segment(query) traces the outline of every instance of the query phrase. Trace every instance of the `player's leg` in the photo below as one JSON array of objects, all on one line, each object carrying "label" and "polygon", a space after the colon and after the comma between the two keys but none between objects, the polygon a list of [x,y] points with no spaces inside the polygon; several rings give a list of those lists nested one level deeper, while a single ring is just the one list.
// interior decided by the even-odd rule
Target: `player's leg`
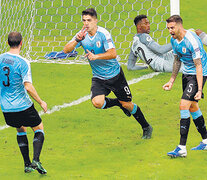
[{"label": "player's leg", "polygon": [[132,97],[131,92],[125,77],[123,71],[121,70],[119,78],[115,81],[113,86],[114,88],[114,93],[119,100],[119,101],[124,109],[128,110],[129,113],[132,114],[137,121],[142,127],[143,131],[143,139],[147,139],[151,138],[152,131],[152,127],[149,125],[144,116],[141,110],[137,105],[132,102],[131,103]]},{"label": "player's leg", "polygon": [[143,130],[143,134],[142,139],[150,139],[152,135],[153,128],[151,126],[147,121],[144,116],[144,115],[141,110],[139,106],[132,102],[120,101],[120,102],[124,108],[125,108],[130,111],[130,112],[141,126]]},{"label": "player's leg", "polygon": [[92,103],[94,106],[95,107],[99,109],[105,109],[115,106],[120,106],[120,104],[117,98],[109,98],[104,96],[106,95],[98,95],[92,98]]},{"label": "player's leg", "polygon": [[26,127],[23,127],[23,126],[19,128],[15,128],[17,129],[17,140],[19,148],[24,160],[25,170],[24,168],[25,173],[29,173],[35,170],[31,167],[31,162],[29,156],[29,147],[28,143]]},{"label": "player's leg", "polygon": [[104,109],[104,108],[106,105],[105,99],[105,95],[98,95],[92,98],[92,102],[93,106],[99,109]]},{"label": "player's leg", "polygon": [[188,133],[190,125],[190,112],[189,110],[191,105],[194,100],[195,102],[194,98],[196,91],[196,81],[195,83],[196,78],[195,76],[189,75],[183,75],[182,78],[182,82],[183,94],[180,103],[180,117],[181,115],[180,124],[180,142],[179,144],[174,151],[169,152],[166,154],[172,157],[183,157],[187,156],[186,145]]},{"label": "player's leg", "polygon": [[181,118],[180,123],[180,146],[186,146],[187,139],[190,125],[190,113],[189,109],[192,103],[192,101],[186,100],[185,99],[181,99],[180,106],[180,114]]},{"label": "player's leg", "polygon": [[34,105],[32,105],[32,106],[23,112],[24,113],[22,117],[23,117],[24,121],[24,126],[28,126],[32,128],[34,132],[33,145],[33,160],[31,166],[35,169],[41,174],[46,174],[47,172],[42,166],[39,160],[40,155],[42,148],[44,140],[44,134],[42,121],[38,113],[34,107]]},{"label": "player's leg", "polygon": [[41,122],[38,126],[32,127],[32,128],[34,132],[33,147],[33,156],[32,167],[36,169],[37,169],[37,171],[41,174],[46,174],[47,172],[42,166],[40,160],[40,155],[44,141],[44,136],[43,123]]},{"label": "player's leg", "polygon": [[188,100],[182,99],[181,98],[180,107],[180,114],[181,118],[180,123],[180,142],[178,146],[172,151],[167,153],[168,156],[175,157],[183,157],[187,156],[186,144],[189,130],[190,124],[190,113],[189,109],[191,105],[192,102]]},{"label": "player's leg", "polygon": [[29,156],[29,149],[27,136],[26,127],[23,126],[24,122],[22,118],[23,117],[22,114],[24,112],[4,112],[3,114],[5,118],[6,124],[17,129],[17,142],[20,149],[20,151],[24,160],[24,169],[25,173],[28,173],[34,170],[34,169],[31,168],[31,162]]},{"label": "player's leg", "polygon": [[91,92],[92,94],[91,100],[93,105],[95,105],[93,106],[100,109],[104,109],[112,107],[116,105],[117,104],[117,100],[109,99],[111,98],[106,98],[105,95],[107,95],[111,92],[110,89],[106,88],[104,85],[105,81],[97,78],[92,78]]},{"label": "player's leg", "polygon": [[192,116],[193,120],[194,123],[198,131],[201,135],[202,139],[202,142],[196,147],[192,148],[192,150],[207,150],[207,134],[206,127],[205,123],[204,118],[200,109],[197,102],[193,102],[190,108],[190,112]]},{"label": "player's leg", "polygon": [[91,100],[92,98],[92,103],[94,106],[95,107],[101,109],[106,109],[115,106],[119,106],[124,112],[127,116],[128,116],[132,115],[127,111],[129,110],[124,109],[120,103],[117,98],[111,98],[105,97],[111,92],[110,88],[111,86],[107,84],[112,84],[114,83],[114,79],[118,78],[116,77],[108,80],[103,80],[96,78],[92,78],[92,84],[91,89],[92,95]]}]

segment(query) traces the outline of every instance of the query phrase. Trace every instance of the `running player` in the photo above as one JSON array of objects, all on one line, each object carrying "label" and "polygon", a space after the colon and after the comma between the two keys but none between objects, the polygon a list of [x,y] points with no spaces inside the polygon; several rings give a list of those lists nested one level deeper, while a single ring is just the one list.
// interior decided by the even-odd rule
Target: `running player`
[{"label": "running player", "polygon": [[[83,29],[75,35],[70,42],[65,45],[64,50],[65,54],[66,53],[70,52],[81,45],[84,49],[89,62],[92,69],[93,76],[91,89],[92,95],[92,103],[96,108],[103,109],[109,108],[115,106],[119,106],[124,112],[128,116],[133,115],[135,119],[139,122],[142,127],[143,131],[142,139],[147,139],[151,138],[152,128],[146,120],[142,112],[138,106],[132,102],[132,97],[131,92],[128,85],[123,72],[116,58],[116,51],[111,35],[106,29],[99,26],[97,26],[97,13],[92,7],[83,11],[82,10]],[[112,90],[117,98],[114,99],[106,97]]]}]

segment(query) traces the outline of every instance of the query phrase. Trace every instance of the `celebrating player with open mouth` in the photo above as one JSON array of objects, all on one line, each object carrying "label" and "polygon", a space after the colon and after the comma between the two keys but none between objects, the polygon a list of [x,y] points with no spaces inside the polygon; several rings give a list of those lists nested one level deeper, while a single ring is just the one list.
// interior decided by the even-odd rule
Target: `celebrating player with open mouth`
[{"label": "celebrating player with open mouth", "polygon": [[198,146],[191,150],[203,150],[207,149],[207,133],[205,124],[203,116],[198,104],[198,100],[200,100],[203,95],[202,91],[206,80],[207,72],[207,55],[203,47],[203,45],[199,37],[193,32],[184,29],[182,23],[182,19],[179,15],[174,15],[167,19],[167,27],[172,37],[171,42],[175,58],[174,60],[173,71],[169,82],[164,85],[163,89],[167,90],[171,89],[178,73],[182,62],[184,63],[182,81],[183,90],[183,94],[180,103],[180,112],[181,116],[180,125],[180,143],[175,150],[166,154],[172,157],[183,157],[187,156],[186,143],[189,129],[190,125],[190,113],[198,131],[201,135],[203,140]]}]

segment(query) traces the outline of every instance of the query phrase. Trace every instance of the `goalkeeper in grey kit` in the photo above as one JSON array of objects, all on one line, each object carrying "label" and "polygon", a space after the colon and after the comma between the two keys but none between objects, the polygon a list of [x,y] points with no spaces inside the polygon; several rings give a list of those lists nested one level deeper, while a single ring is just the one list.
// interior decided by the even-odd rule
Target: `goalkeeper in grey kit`
[{"label": "goalkeeper in grey kit", "polygon": [[[150,31],[150,23],[146,15],[139,15],[135,17],[134,22],[135,25],[137,29],[137,33],[134,37],[133,40],[133,44],[131,48],[128,60],[128,62],[127,66],[128,70],[137,70],[144,69],[143,67],[135,65],[138,57],[141,59],[155,71],[162,72],[172,72],[173,66],[174,57],[172,51],[172,47],[170,43],[165,45],[160,45],[152,39],[153,38],[149,35]],[[181,69],[182,71],[182,66]]]}]

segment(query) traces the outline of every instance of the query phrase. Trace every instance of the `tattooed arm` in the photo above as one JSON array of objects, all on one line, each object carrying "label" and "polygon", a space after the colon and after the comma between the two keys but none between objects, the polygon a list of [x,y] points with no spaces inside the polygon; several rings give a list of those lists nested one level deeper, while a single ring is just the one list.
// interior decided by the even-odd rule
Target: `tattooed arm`
[{"label": "tattooed arm", "polygon": [[174,58],[173,69],[171,77],[168,83],[166,83],[163,87],[164,90],[170,90],[172,87],[177,75],[179,71],[181,66],[181,62],[178,56],[176,55],[174,55]]},{"label": "tattooed arm", "polygon": [[195,59],[193,60],[196,67],[196,75],[198,86],[198,91],[195,96],[194,95],[195,100],[200,100],[202,95],[202,92],[203,78],[202,66],[201,59],[199,58],[197,59]]},{"label": "tattooed arm", "polygon": [[170,82],[174,83],[174,82],[179,71],[181,66],[181,62],[177,55],[174,55],[174,59],[173,68],[172,74],[170,80]]}]

